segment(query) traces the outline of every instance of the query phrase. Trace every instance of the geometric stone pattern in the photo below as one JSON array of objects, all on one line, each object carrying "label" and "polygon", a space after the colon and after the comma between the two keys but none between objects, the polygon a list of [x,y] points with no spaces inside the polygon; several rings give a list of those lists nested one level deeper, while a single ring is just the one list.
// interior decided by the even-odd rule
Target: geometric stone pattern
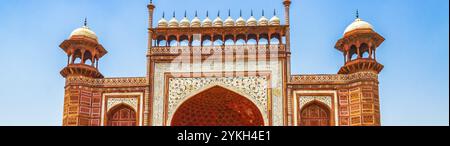
[{"label": "geometric stone pattern", "polygon": [[340,125],[343,126],[350,126],[350,121],[349,117],[350,115],[349,98],[349,94],[348,89],[342,89],[338,91],[339,99],[339,117]]},{"label": "geometric stone pattern", "polygon": [[97,79],[85,77],[74,77],[70,76],[72,77],[67,77],[66,81],[66,85],[77,84],[84,84],[92,86],[125,86],[129,87],[138,86],[145,86],[147,85],[147,81],[145,77],[124,78],[111,78]]},{"label": "geometric stone pattern", "polygon": [[[151,55],[157,54],[162,55],[160,54],[169,55],[177,55],[183,52],[190,52],[198,54],[209,54],[214,51],[217,53],[221,53],[223,51],[221,47],[222,46],[209,46],[195,47],[180,46],[162,47],[158,46],[160,47],[154,47],[150,50],[150,54],[153,54]],[[285,51],[285,46],[283,45],[246,45],[244,46],[226,46],[226,50],[235,52],[240,53],[247,51],[248,52],[254,52],[269,53],[275,51]]]},{"label": "geometric stone pattern", "polygon": [[297,75],[291,76],[291,83],[294,84],[309,84],[307,83],[314,84],[325,84],[329,83],[336,84],[343,84],[347,83],[351,81],[362,80],[378,80],[378,74],[377,74],[373,72],[357,72],[359,73],[349,74],[343,74],[323,75]]},{"label": "geometric stone pattern", "polygon": [[171,121],[171,126],[264,126],[264,121],[260,111],[253,102],[235,92],[226,89],[218,86],[216,86],[211,88],[196,95],[185,102],[178,108]]}]

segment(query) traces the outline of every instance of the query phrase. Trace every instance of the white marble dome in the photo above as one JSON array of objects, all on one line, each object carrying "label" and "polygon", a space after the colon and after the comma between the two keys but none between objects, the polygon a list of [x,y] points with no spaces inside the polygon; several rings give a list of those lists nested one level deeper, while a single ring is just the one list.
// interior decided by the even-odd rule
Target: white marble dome
[{"label": "white marble dome", "polygon": [[190,27],[191,23],[190,25],[190,20],[186,17],[184,17],[180,22],[180,27]]},{"label": "white marble dome", "polygon": [[213,22],[213,26],[216,27],[222,27],[223,26],[223,22],[221,18],[219,17],[217,17]]},{"label": "white marble dome", "polygon": [[174,17],[169,21],[169,26],[170,28],[179,27],[179,23],[177,19]]},{"label": "white marble dome", "polygon": [[247,21],[247,26],[257,26],[257,22],[258,23],[255,17],[253,16],[251,16]]},{"label": "white marble dome", "polygon": [[160,28],[164,28],[168,27],[168,22],[164,17],[162,18],[158,21],[158,27]]},{"label": "white marble dome", "polygon": [[201,27],[202,23],[200,19],[196,16],[191,22],[191,27]]},{"label": "white marble dome", "polygon": [[82,27],[77,29],[76,29],[71,33],[70,38],[72,38],[74,36],[83,36],[93,39],[97,41],[98,39],[98,38],[95,32],[89,29],[89,27],[85,26]]},{"label": "white marble dome", "polygon": [[228,27],[233,26],[235,26],[235,22],[230,16],[225,20],[224,25],[224,26]]},{"label": "white marble dome", "polygon": [[369,29],[374,30],[374,27],[369,23],[359,18],[358,18],[346,28],[344,32],[344,35],[349,32],[360,29]]},{"label": "white marble dome", "polygon": [[258,24],[260,26],[267,26],[269,24],[269,20],[264,16],[263,16],[259,19]]},{"label": "white marble dome", "polygon": [[236,26],[246,26],[246,22],[244,18],[243,17],[239,17],[236,21]]},{"label": "white marble dome", "polygon": [[204,27],[212,27],[212,20],[208,17],[207,17],[203,20],[202,25]]},{"label": "white marble dome", "polygon": [[280,25],[281,23],[280,18],[275,15],[270,19],[269,24],[272,25]]}]

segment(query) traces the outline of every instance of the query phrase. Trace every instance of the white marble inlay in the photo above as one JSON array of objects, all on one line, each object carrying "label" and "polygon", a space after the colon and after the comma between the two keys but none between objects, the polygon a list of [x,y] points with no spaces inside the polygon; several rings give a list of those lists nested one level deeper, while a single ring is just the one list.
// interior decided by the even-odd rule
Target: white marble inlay
[{"label": "white marble inlay", "polygon": [[139,111],[137,110],[138,104],[138,99],[136,98],[108,98],[107,107],[108,107],[107,112],[108,112],[114,107],[120,104],[125,104],[129,106],[135,110],[135,111]]},{"label": "white marble inlay", "polygon": [[267,98],[268,88],[268,78],[263,76],[261,77],[234,77],[212,78],[171,78],[169,81],[169,107],[168,114],[170,118],[174,112],[179,105],[181,101],[190,96],[194,96],[192,94],[206,87],[210,87],[212,85],[219,85],[227,87],[225,88],[230,88],[239,93],[250,98],[256,102],[257,106],[261,107],[263,113],[267,113],[267,104],[268,96]]},{"label": "white marble inlay", "polygon": [[[281,61],[270,61],[263,63],[254,63],[257,61],[247,61],[249,62],[253,62],[253,64],[258,64],[257,67],[248,67],[244,64],[249,64],[238,60],[239,61],[225,62],[222,64],[223,68],[218,69],[214,67],[209,69],[210,65],[199,63],[194,63],[187,66],[191,69],[182,70],[178,69],[174,69],[171,67],[171,63],[155,63],[153,88],[153,101],[152,120],[153,126],[160,126],[164,125],[164,104],[165,93],[162,91],[166,91],[165,86],[165,73],[185,73],[190,71],[195,73],[200,72],[204,73],[219,72],[242,72],[247,71],[251,72],[258,71],[270,72],[270,81],[269,85],[272,90],[272,101],[268,101],[264,104],[268,105],[268,102],[271,102],[272,117],[267,117],[267,118],[272,118],[272,122],[274,126],[283,126],[283,96],[281,91],[283,91],[283,84],[282,65]],[[247,90],[251,87],[249,85],[246,90],[238,89],[233,89],[249,98],[260,96],[255,93],[250,93],[254,90]],[[226,79],[218,79],[222,80],[220,84],[226,87],[230,87],[229,83],[223,83]],[[172,94],[180,94],[179,96],[183,96],[181,94],[186,94],[185,96],[189,97],[188,93],[182,93],[177,91]],[[260,101],[256,100],[255,104],[264,103]],[[207,78],[203,81],[213,80]],[[182,87],[188,89],[192,87],[188,86],[186,87]],[[202,79],[196,79],[196,81],[200,81]],[[249,75],[250,78],[255,75]],[[265,113],[262,115],[267,115],[266,111]],[[205,68],[206,65],[208,68]],[[265,108],[268,106],[264,106]],[[169,119],[172,117],[168,117]],[[252,70],[248,69],[251,68]],[[172,113],[174,112],[170,111]]]},{"label": "white marble inlay", "polygon": [[301,96],[299,100],[300,100],[300,101],[299,109],[301,109],[307,104],[314,101],[318,101],[326,105],[331,109],[332,107],[332,97],[328,96]]}]

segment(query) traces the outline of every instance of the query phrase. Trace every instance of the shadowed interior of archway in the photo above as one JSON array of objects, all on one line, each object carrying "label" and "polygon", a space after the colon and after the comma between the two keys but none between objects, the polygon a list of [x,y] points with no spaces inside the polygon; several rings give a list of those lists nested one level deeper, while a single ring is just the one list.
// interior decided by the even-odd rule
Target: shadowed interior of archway
[{"label": "shadowed interior of archway", "polygon": [[172,126],[264,126],[264,121],[262,115],[260,111],[255,104],[246,98],[234,92],[224,88],[216,86],[196,95],[185,102],[181,105],[175,113],[172,120]]}]

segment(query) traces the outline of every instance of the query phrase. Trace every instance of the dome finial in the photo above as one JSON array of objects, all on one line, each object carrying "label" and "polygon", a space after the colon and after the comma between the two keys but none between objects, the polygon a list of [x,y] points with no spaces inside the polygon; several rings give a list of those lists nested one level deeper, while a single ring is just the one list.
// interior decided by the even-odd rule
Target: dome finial
[{"label": "dome finial", "polygon": [[85,27],[87,27],[87,17],[85,17],[84,24]]},{"label": "dome finial", "polygon": [[242,8],[240,11],[240,17],[242,17]]},{"label": "dome finial", "polygon": [[150,4],[152,4],[152,0],[150,0]]},{"label": "dome finial", "polygon": [[207,9],[206,16],[207,17],[209,17],[209,11]]},{"label": "dome finial", "polygon": [[231,17],[231,10],[229,8],[228,12],[228,16]]},{"label": "dome finial", "polygon": [[356,13],[356,17],[358,20],[359,16],[359,10],[357,8]]},{"label": "dome finial", "polygon": [[265,16],[265,13],[263,8],[262,12],[262,16]]},{"label": "dome finial", "polygon": [[219,9],[217,17],[220,17],[220,11]]},{"label": "dome finial", "polygon": [[163,18],[165,18],[165,12],[163,12],[162,17]]},{"label": "dome finial", "polygon": [[253,10],[251,8],[251,16],[255,16],[253,14]]},{"label": "dome finial", "polygon": [[187,15],[187,10],[185,10],[184,16],[186,19]]},{"label": "dome finial", "polygon": [[175,10],[173,13],[173,18],[177,17],[176,16]]},{"label": "dome finial", "polygon": [[356,19],[345,29],[344,34],[344,35],[348,33],[349,32],[356,30],[369,29],[373,31],[374,31],[374,27],[369,23],[365,21],[362,20],[359,15],[359,10],[356,10]]},{"label": "dome finial", "polygon": [[198,17],[198,14],[196,9],[195,13],[195,17]]},{"label": "dome finial", "polygon": [[275,17],[276,15],[276,9],[274,9],[274,13],[273,13]]}]

